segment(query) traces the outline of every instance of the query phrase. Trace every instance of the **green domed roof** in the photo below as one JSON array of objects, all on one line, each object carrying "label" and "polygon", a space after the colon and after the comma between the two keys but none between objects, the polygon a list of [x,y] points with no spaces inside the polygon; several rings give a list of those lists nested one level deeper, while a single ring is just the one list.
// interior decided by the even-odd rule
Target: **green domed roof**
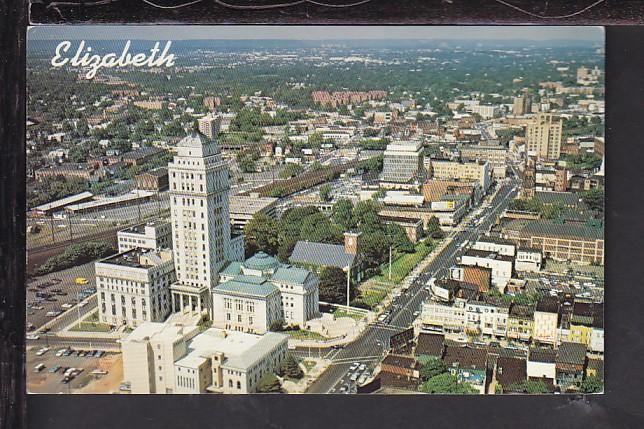
[{"label": "green domed roof", "polygon": [[279,261],[275,258],[263,252],[258,252],[250,258],[246,260],[243,264],[246,268],[264,271],[274,268],[276,268],[280,265]]}]

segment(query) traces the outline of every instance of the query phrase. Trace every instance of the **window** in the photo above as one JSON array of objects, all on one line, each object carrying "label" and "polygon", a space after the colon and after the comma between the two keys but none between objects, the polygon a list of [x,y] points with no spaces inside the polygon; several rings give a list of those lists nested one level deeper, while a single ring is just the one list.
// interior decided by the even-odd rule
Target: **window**
[{"label": "window", "polygon": [[239,381],[237,381],[237,389],[239,389],[240,391],[241,387],[241,382]]},{"label": "window", "polygon": [[229,387],[232,388],[233,386],[233,381],[231,380],[229,380]]}]

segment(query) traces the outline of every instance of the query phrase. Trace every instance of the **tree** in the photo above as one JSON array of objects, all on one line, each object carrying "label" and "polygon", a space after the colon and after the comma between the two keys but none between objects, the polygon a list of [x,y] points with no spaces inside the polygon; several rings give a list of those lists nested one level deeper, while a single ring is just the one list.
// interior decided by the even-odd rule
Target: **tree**
[{"label": "tree", "polygon": [[323,201],[329,201],[331,198],[331,192],[332,188],[329,184],[325,184],[320,187],[319,193],[320,195],[320,199]]},{"label": "tree", "polygon": [[346,289],[347,275],[341,268],[333,267],[324,267],[320,273],[319,294],[319,300],[336,304],[342,304],[346,303]]},{"label": "tree", "polygon": [[275,375],[271,373],[266,373],[260,380],[257,386],[257,393],[282,393],[282,388],[281,384],[279,380]]},{"label": "tree", "polygon": [[478,392],[467,382],[459,382],[456,376],[455,376],[447,372],[432,377],[421,386],[421,391],[427,393],[454,394],[474,394]]},{"label": "tree", "polygon": [[446,372],[446,367],[444,363],[440,358],[432,357],[421,367],[420,372],[420,379],[424,382],[436,376]]},{"label": "tree", "polygon": [[581,392],[586,393],[598,393],[603,392],[604,386],[603,381],[599,378],[595,376],[590,376],[583,380],[580,386]]},{"label": "tree", "polygon": [[382,221],[378,214],[381,206],[376,202],[372,200],[358,202],[353,211],[353,218],[358,227],[358,230],[364,233],[378,232],[383,234],[384,230]]},{"label": "tree", "polygon": [[581,195],[582,201],[592,210],[603,215],[604,211],[604,204],[605,196],[603,188],[596,188],[588,191],[583,192]]},{"label": "tree", "polygon": [[321,243],[329,243],[336,244],[342,242],[342,234],[337,225],[335,225],[323,214],[318,212],[318,213],[308,216],[302,220],[299,238],[302,240]]},{"label": "tree", "polygon": [[399,251],[407,253],[413,253],[415,250],[415,248],[404,229],[404,228],[397,224],[393,223],[387,225],[386,229],[386,233],[392,245]]},{"label": "tree", "polygon": [[246,154],[240,157],[239,156],[237,161],[240,168],[242,172],[247,173],[251,173],[256,171],[256,165],[255,161],[251,155],[247,154]]},{"label": "tree", "polygon": [[298,361],[293,355],[288,353],[280,368],[280,374],[285,377],[292,379],[301,379],[304,375],[304,373],[300,367]]},{"label": "tree", "polygon": [[245,225],[244,230],[247,240],[247,247],[256,251],[262,251],[271,255],[276,255],[279,247],[278,222],[266,214],[261,212],[255,214],[251,220]]},{"label": "tree", "polygon": [[346,231],[351,230],[355,225],[353,217],[353,205],[351,201],[347,199],[340,199],[333,205],[332,212],[332,218],[334,222],[342,227]]},{"label": "tree", "polygon": [[280,332],[284,330],[284,324],[283,320],[274,320],[270,325],[269,330],[273,332]]},{"label": "tree", "polygon": [[440,239],[444,237],[444,233],[440,226],[440,222],[436,216],[432,216],[429,220],[427,226],[427,235],[431,238],[436,239]]},{"label": "tree", "polygon": [[297,164],[288,164],[279,172],[279,177],[283,179],[287,179],[295,176],[299,174],[303,171],[303,167],[301,165]]}]

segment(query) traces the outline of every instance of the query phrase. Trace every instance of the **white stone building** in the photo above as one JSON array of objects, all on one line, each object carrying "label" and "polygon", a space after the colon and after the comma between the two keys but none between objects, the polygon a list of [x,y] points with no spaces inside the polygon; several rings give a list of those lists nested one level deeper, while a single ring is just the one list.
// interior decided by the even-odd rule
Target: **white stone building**
[{"label": "white stone building", "polygon": [[[261,332],[260,324],[265,324],[264,331],[274,320],[282,320],[288,324],[303,326],[309,320],[319,316],[319,279],[316,274],[308,270],[280,263],[277,259],[261,252],[243,262],[231,262],[221,273],[220,284],[213,289],[213,326],[226,326],[229,314],[234,324],[229,324],[241,330]],[[241,300],[240,293],[247,301],[256,303],[257,317],[251,315],[244,305],[242,310],[238,310],[234,300]],[[275,290],[281,303],[279,309],[274,306]],[[226,302],[233,303],[232,308],[226,308]],[[218,313],[223,307],[224,313]],[[267,313],[263,315],[264,308]],[[253,317],[252,322],[248,317]]]},{"label": "white stone building", "polygon": [[136,326],[144,322],[160,322],[166,319],[171,310],[170,295],[170,285],[175,279],[174,267],[171,252],[167,250],[154,251],[150,250],[133,249],[128,251],[106,258],[95,263],[96,282],[98,301],[99,321],[113,325],[121,325]]},{"label": "white stone building", "polygon": [[150,393],[174,393],[178,394],[219,393],[243,394],[256,392],[258,383],[265,374],[276,372],[286,356],[288,339],[286,335],[270,332],[263,335],[258,335],[212,328],[200,333],[197,327],[187,328],[176,325],[156,323],[146,323],[134,330],[122,343],[124,375],[124,381],[131,382],[131,392],[139,394]]},{"label": "white stone building", "polygon": [[177,282],[172,287],[173,311],[206,313],[211,309],[210,287],[217,283],[218,273],[227,261],[239,258],[239,245],[231,247],[231,230],[228,206],[229,174],[227,163],[222,159],[219,149],[214,141],[201,134],[193,132],[178,143],[176,156],[172,162],[168,164],[174,258],[176,269]]},{"label": "white stone building", "polygon": [[151,221],[146,223],[130,227],[117,232],[118,248],[120,253],[136,248],[154,250],[162,248],[172,248],[172,231],[170,222],[160,221]]}]

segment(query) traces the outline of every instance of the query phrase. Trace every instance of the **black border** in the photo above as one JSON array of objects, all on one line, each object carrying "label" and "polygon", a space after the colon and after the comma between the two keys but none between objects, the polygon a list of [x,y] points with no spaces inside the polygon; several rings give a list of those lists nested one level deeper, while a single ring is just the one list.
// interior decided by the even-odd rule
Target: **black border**
[{"label": "black border", "polygon": [[[194,396],[24,395],[24,296],[20,285],[24,284],[25,179],[24,138],[25,108],[25,24],[24,2],[8,4],[0,0],[0,32],[2,36],[0,74],[4,95],[0,101],[0,236],[0,358],[0,428],[87,428],[120,427],[155,428],[195,426],[240,428],[397,427],[405,423],[414,423],[420,427],[506,427],[631,428],[644,427],[642,387],[644,380],[644,340],[641,326],[644,301],[641,286],[644,270],[643,227],[644,151],[641,147],[644,134],[644,27],[607,27],[607,140],[610,148],[606,159],[608,172],[607,187],[606,264],[607,292],[606,394],[593,396],[488,397],[406,396],[265,395],[261,396]],[[27,427],[25,423],[25,408],[29,409]]]}]

